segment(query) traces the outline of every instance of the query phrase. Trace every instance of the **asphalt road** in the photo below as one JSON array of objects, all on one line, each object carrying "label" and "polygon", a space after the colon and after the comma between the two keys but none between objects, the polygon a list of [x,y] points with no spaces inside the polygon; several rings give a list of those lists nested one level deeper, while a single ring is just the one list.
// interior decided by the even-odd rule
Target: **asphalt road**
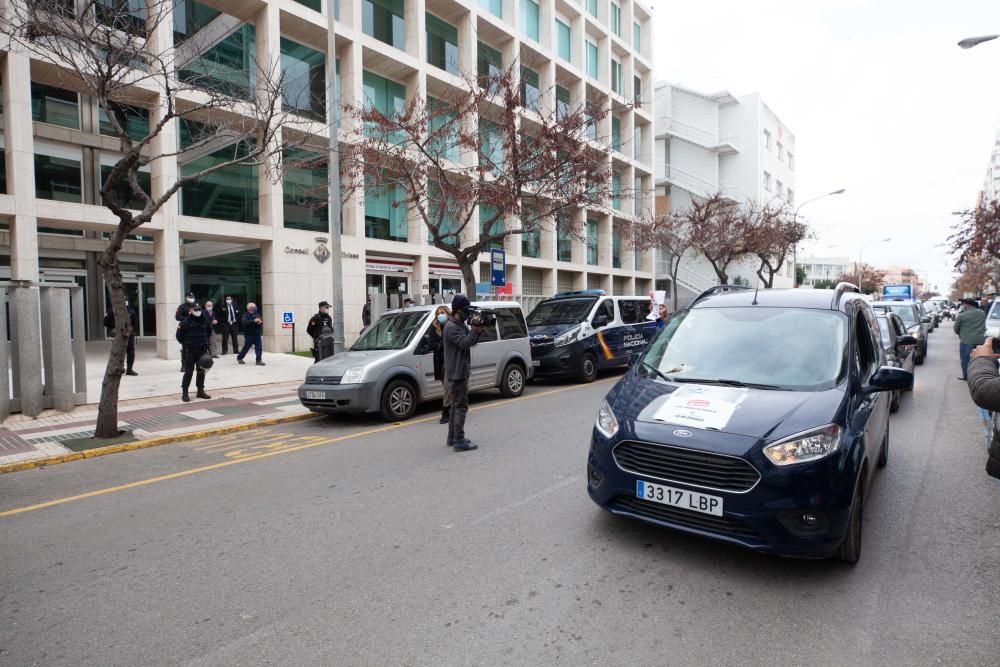
[{"label": "asphalt road", "polygon": [[585,459],[595,408],[615,377],[587,386],[534,386],[523,400],[480,399],[469,417],[470,432],[482,449],[461,455],[447,450],[433,411],[397,428],[366,419],[311,421],[0,476],[0,665],[301,665],[622,664],[998,665],[1000,651],[1000,488],[983,473],[985,454],[978,416],[958,375],[957,338],[945,327],[931,335],[929,360],[918,369],[916,387],[892,420],[890,466],[880,472],[867,502],[863,560],[857,566],[765,556],[612,517],[593,506],[585,491]]}]

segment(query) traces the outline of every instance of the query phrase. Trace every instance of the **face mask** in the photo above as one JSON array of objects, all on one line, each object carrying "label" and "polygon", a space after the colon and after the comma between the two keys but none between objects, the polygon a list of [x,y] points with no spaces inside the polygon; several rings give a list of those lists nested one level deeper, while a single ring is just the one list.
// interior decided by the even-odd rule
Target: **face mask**
[{"label": "face mask", "polygon": [[320,310],[321,314],[325,314],[324,315],[328,313],[328,309],[324,308]]},{"label": "face mask", "polygon": [[229,304],[233,303],[232,302],[232,300],[230,299],[226,299],[226,303]]},{"label": "face mask", "polygon": [[470,313],[468,309],[463,309],[460,313],[460,317],[463,322],[469,321],[468,320],[470,316]]},{"label": "face mask", "polygon": [[437,316],[437,319],[439,323],[444,324],[447,322],[447,315],[446,315],[442,313]]},{"label": "face mask", "polygon": [[249,309],[248,313],[249,312],[251,314],[255,314],[256,312],[256,310],[254,309]]},{"label": "face mask", "polygon": [[125,304],[124,304],[127,308],[129,304],[129,302],[128,301],[125,301]]},{"label": "face mask", "polygon": [[192,314],[195,317],[199,317],[202,315],[202,311],[200,310],[194,310],[193,309]]},{"label": "face mask", "polygon": [[209,311],[211,311],[213,307],[213,304],[206,304],[205,309]]},{"label": "face mask", "polygon": [[194,303],[195,299],[193,297],[189,297],[186,299],[188,304]]}]

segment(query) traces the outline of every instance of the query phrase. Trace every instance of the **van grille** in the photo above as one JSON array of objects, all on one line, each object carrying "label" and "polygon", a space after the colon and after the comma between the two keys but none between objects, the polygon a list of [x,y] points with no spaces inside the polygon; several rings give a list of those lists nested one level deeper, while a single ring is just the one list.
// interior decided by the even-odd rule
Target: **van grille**
[{"label": "van grille", "polygon": [[759,472],[743,459],[664,445],[629,441],[624,441],[613,449],[614,460],[620,469],[633,474],[705,488],[737,493],[749,491],[760,479]]},{"label": "van grille", "polygon": [[723,517],[699,513],[673,507],[626,495],[619,495],[614,497],[608,506],[610,510],[620,511],[690,528],[714,532],[756,541],[763,541],[761,534],[744,522]]},{"label": "van grille", "polygon": [[311,376],[306,378],[306,384],[321,384],[340,385],[342,378],[342,376]]}]

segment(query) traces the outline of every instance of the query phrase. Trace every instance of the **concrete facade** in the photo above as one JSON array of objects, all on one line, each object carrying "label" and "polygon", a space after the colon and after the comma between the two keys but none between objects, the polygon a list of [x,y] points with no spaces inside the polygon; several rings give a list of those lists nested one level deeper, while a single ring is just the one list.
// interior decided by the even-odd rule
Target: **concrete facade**
[{"label": "concrete facade", "polygon": [[801,287],[812,287],[819,281],[834,281],[853,267],[852,260],[847,257],[799,257],[799,265],[804,269],[806,277]]},{"label": "concrete facade", "polygon": [[994,200],[1000,200],[1000,131],[997,131],[995,141],[991,153],[981,194],[981,201],[986,202]]}]

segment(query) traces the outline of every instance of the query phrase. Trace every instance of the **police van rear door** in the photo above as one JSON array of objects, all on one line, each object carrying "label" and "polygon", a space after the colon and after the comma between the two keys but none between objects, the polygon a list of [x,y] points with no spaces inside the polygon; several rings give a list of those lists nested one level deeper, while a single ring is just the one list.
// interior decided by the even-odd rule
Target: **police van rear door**
[{"label": "police van rear door", "polygon": [[618,306],[622,323],[622,343],[623,353],[626,363],[629,354],[633,352],[641,352],[655,335],[656,331],[655,321],[647,319],[651,308],[650,300],[641,298],[620,299]]}]

